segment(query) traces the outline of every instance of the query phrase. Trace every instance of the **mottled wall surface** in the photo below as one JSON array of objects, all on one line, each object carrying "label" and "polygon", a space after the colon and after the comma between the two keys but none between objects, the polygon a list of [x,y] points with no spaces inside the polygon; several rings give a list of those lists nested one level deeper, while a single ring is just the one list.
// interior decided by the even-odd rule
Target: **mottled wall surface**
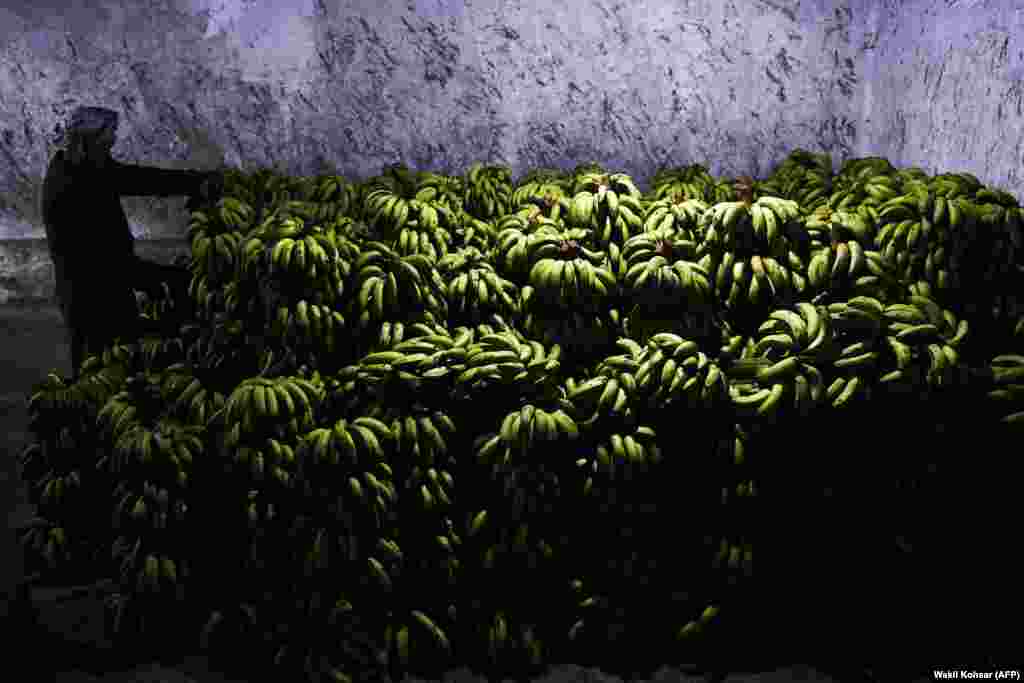
[{"label": "mottled wall surface", "polygon": [[[191,168],[277,166],[291,174],[315,173],[330,167],[351,178],[364,178],[399,160],[417,169],[461,174],[472,161],[509,164],[515,177],[536,166],[568,168],[591,159],[633,175],[645,190],[647,178],[660,166],[704,162],[713,173],[765,175],[794,148],[830,151],[837,165],[850,156],[878,155],[931,170],[966,170],[1022,195],[1021,134],[1021,3],[942,0],[524,0],[152,0],[0,1],[0,237],[42,237],[37,196],[58,128],[75,105],[94,104],[118,109],[123,116],[114,156],[128,162]],[[172,237],[185,229],[184,200],[125,199],[134,230],[139,237]]]},{"label": "mottled wall surface", "polygon": [[893,162],[901,166],[918,166],[931,173],[968,170],[987,184],[1004,188],[1024,200],[1024,0],[857,0],[867,8],[870,24],[876,27],[864,77],[872,89],[864,104],[873,111],[873,120],[864,122],[858,137],[877,141]]}]

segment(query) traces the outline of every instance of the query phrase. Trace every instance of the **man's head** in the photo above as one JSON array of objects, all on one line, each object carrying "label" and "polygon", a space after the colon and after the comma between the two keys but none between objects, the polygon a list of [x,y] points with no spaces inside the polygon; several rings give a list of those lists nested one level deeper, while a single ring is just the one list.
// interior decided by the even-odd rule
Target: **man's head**
[{"label": "man's head", "polygon": [[67,129],[68,139],[67,150],[69,160],[74,164],[86,163],[92,166],[103,166],[109,161],[111,148],[116,141],[116,135],[118,124],[118,115],[116,111],[98,107],[79,107],[73,114]]}]

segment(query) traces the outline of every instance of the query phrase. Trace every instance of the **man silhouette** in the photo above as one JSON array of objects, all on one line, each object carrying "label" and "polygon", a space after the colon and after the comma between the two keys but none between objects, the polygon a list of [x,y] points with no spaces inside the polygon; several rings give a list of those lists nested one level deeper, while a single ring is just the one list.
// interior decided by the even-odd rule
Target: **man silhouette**
[{"label": "man silhouette", "polygon": [[56,291],[64,321],[70,335],[73,378],[77,379],[82,361],[119,338],[129,343],[140,335],[139,313],[133,290],[138,289],[154,297],[161,295],[163,282],[182,300],[187,296],[189,273],[182,267],[146,261],[135,256],[134,240],[119,197],[124,196],[191,196],[190,206],[198,199],[211,202],[223,193],[223,174],[219,171],[172,170],[119,163],[109,153],[116,139],[119,113],[101,107],[79,107],[73,114],[66,131],[67,147],[58,151],[49,163],[43,187],[42,212],[50,254],[55,266]]}]

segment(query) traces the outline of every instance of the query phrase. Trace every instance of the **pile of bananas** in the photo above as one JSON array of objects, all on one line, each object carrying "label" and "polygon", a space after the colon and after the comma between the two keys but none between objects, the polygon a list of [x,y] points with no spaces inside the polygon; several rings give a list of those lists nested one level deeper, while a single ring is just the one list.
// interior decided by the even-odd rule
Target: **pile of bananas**
[{"label": "pile of bananas", "polygon": [[[536,675],[554,659],[584,662],[625,642],[656,664],[696,657],[734,614],[722,589],[752,578],[754,546],[773,539],[753,534],[751,523],[774,501],[759,486],[761,440],[809,417],[871,410],[877,396],[958,397],[991,407],[990,421],[1012,430],[1024,423],[1023,211],[1013,197],[966,174],[929,175],[875,158],[847,160],[835,174],[829,156],[797,150],[766,179],[712,177],[702,165],[659,170],[645,195],[629,176],[586,163],[569,172],[540,169],[513,183],[507,167],[476,164],[454,178],[395,165],[361,184],[330,174],[293,179],[269,170],[228,173],[225,198],[192,211],[190,312],[162,301],[143,301],[152,330],[141,340],[122,339],[86,360],[76,383],[52,373],[33,391],[28,406],[35,439],[21,457],[37,516],[21,533],[32,566],[51,576],[104,575],[120,587],[110,611],[115,630],[144,633],[171,612],[190,626],[166,637],[197,637],[214,652],[268,643],[266,665],[336,681],[435,675],[464,664],[502,676]],[[652,509],[695,520],[666,550]]]},{"label": "pile of bananas", "polygon": [[483,323],[491,315],[498,315],[504,318],[515,319],[519,315],[521,302],[515,284],[499,275],[494,267],[486,261],[484,255],[475,247],[470,246],[458,252],[450,254],[438,260],[437,268],[448,283],[447,298],[451,305],[450,320],[455,325]]}]

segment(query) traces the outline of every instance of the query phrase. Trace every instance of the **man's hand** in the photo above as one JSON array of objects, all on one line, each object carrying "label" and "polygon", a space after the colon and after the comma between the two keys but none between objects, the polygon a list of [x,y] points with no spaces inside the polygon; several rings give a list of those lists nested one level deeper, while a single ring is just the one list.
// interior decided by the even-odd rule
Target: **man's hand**
[{"label": "man's hand", "polygon": [[217,170],[206,173],[200,185],[199,194],[201,200],[205,202],[213,202],[218,200],[223,196],[225,181],[223,171]]},{"label": "man's hand", "polygon": [[191,195],[186,204],[187,211],[196,211],[202,205],[214,203],[222,197],[224,189],[224,176],[223,171],[218,170],[202,173],[200,183],[195,194]]}]

